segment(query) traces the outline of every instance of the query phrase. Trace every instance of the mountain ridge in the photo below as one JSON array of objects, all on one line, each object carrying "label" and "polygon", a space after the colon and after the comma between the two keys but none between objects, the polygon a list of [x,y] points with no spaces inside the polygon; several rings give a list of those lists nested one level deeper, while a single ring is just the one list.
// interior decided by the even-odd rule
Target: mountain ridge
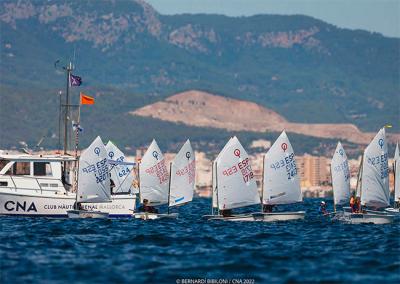
[{"label": "mountain ridge", "polygon": [[[282,116],[271,110],[251,102],[227,98],[196,90],[189,91],[176,94],[161,101],[151,104],[130,112],[133,115],[137,115],[145,117],[150,117],[162,120],[194,126],[220,128],[232,131],[245,131],[264,132],[269,131],[278,132],[284,129],[290,132],[320,138],[335,138],[345,140],[358,144],[368,144],[376,133],[367,133],[361,132],[354,124],[308,124],[294,123],[287,120]],[[389,133],[389,140],[394,143],[399,140],[400,134]]]},{"label": "mountain ridge", "polygon": [[[2,132],[13,132],[0,140],[0,147],[15,145],[19,139],[37,141],[37,127],[55,128],[49,117],[57,117],[58,91],[65,88],[64,73],[54,67],[54,62],[60,58],[63,65],[74,58],[75,74],[83,77],[83,86],[72,89],[73,104],[77,102],[77,94],[82,91],[88,94],[101,94],[94,108],[88,110],[88,121],[95,132],[123,137],[126,130],[121,128],[102,129],[94,117],[102,111],[103,121],[126,120],[126,113],[164,99],[183,90],[199,89],[231,98],[249,101],[270,109],[294,123],[318,124],[323,123],[354,123],[360,130],[372,132],[388,123],[393,123],[393,130],[399,132],[400,86],[399,82],[400,40],[364,31],[341,29],[319,20],[305,16],[260,15],[236,18],[217,15],[161,15],[144,1],[109,1],[21,0],[17,1],[5,0],[0,3],[0,96],[1,102],[0,123]],[[24,115],[15,116],[15,107]],[[147,127],[135,124],[141,132]]]}]

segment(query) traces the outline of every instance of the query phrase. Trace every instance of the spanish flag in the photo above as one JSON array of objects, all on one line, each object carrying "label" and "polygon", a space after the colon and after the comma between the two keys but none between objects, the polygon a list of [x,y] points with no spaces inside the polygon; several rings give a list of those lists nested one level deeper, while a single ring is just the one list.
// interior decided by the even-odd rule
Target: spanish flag
[{"label": "spanish flag", "polygon": [[80,104],[83,105],[93,105],[95,102],[94,98],[90,96],[88,96],[81,92],[80,95]]}]

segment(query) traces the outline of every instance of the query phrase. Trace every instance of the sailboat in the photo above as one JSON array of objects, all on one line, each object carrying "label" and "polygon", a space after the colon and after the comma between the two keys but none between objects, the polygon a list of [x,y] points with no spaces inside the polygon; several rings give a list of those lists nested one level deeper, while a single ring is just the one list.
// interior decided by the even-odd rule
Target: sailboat
[{"label": "sailboat", "polygon": [[395,152],[393,165],[394,181],[394,203],[393,208],[388,208],[384,210],[392,214],[399,215],[400,213],[400,163],[399,165],[400,159],[399,146],[397,142]]},{"label": "sailboat", "polygon": [[[249,156],[237,138],[238,137],[232,137],[218,156],[214,163],[213,171],[215,175],[214,181],[216,190],[215,199],[212,203],[216,202],[218,211],[235,209],[253,205],[260,204],[260,200],[254,175],[251,166]],[[213,214],[204,216],[206,218],[210,220],[244,221],[254,221],[252,214],[245,214],[226,216]]]},{"label": "sailboat", "polygon": [[350,197],[350,172],[348,163],[348,159],[342,144],[338,142],[335,152],[331,161],[330,169],[331,175],[333,194],[334,208],[335,214],[338,206],[342,206],[349,203]]},{"label": "sailboat", "polygon": [[109,165],[107,159],[107,152],[100,137],[98,136],[79,158],[79,167],[77,180],[74,185],[77,185],[76,194],[75,210],[68,210],[67,213],[69,218],[109,218],[109,213],[105,212],[81,209],[81,203],[100,203],[111,202],[110,181]]},{"label": "sailboat", "polygon": [[[302,202],[302,196],[299,177],[293,148],[284,130],[269,150],[264,156],[263,167],[262,198],[262,210],[264,206],[272,206]],[[305,211],[289,212],[263,212],[261,213],[254,214],[254,218],[269,222],[274,221],[284,221],[304,219]]]},{"label": "sailboat", "polygon": [[187,140],[173,160],[170,164],[169,194],[168,199],[169,200],[168,207],[168,215],[169,213],[171,207],[180,206],[192,201],[195,187],[195,156],[189,140]]},{"label": "sailboat", "polygon": [[116,194],[132,193],[136,194],[140,191],[134,186],[135,177],[133,174],[134,166],[137,165],[133,162],[127,162],[124,153],[113,143],[110,140],[105,147],[107,151],[108,159],[110,166],[111,180],[115,183],[115,187],[113,190],[113,194],[118,195]]},{"label": "sailboat", "polygon": [[[146,199],[149,203],[150,206],[158,206],[168,204],[169,180],[169,176],[164,157],[156,141],[153,140],[143,157],[139,165],[139,194],[141,204]],[[164,215],[169,215],[167,214],[163,214],[144,212],[134,213],[135,218],[144,219],[156,219]]]},{"label": "sailboat", "polygon": [[352,224],[367,223],[382,224],[391,223],[393,219],[393,215],[384,214],[384,212],[376,211],[377,210],[390,206],[389,180],[388,156],[385,129],[382,128],[367,147],[364,152],[361,163],[359,176],[357,190],[357,195],[361,200],[361,205],[375,210],[365,210],[360,213],[352,213],[348,215]]}]

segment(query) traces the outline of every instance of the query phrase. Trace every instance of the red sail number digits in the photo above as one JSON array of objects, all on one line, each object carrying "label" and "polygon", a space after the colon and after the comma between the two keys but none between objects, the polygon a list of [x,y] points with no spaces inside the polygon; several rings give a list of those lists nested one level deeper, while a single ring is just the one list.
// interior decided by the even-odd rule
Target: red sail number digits
[{"label": "red sail number digits", "polygon": [[249,162],[249,158],[247,158],[237,164],[223,171],[223,175],[228,176],[230,176],[237,173],[240,170],[241,173],[244,181],[246,183],[251,180],[254,176],[251,166]]}]

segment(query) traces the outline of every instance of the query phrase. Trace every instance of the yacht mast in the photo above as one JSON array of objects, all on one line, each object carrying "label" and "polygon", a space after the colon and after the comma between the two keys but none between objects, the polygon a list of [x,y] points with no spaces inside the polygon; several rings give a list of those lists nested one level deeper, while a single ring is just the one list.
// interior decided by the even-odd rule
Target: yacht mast
[{"label": "yacht mast", "polygon": [[70,107],[69,98],[69,94],[70,80],[70,76],[73,69],[71,61],[68,66],[66,68],[67,77],[66,96],[65,112],[64,117],[64,155],[67,155],[68,147],[68,123],[69,105]]}]

